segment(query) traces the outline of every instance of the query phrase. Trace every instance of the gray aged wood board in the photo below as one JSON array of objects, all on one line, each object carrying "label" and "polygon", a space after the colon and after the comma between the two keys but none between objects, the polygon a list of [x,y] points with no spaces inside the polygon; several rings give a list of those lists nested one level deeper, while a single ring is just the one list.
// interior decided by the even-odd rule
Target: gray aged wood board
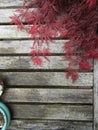
[{"label": "gray aged wood board", "polygon": [[45,119],[49,119],[54,120],[52,119],[59,120],[71,120],[75,121],[73,120],[82,121],[92,121],[93,119],[93,109],[92,105],[70,105],[54,104],[35,104],[31,103],[33,104],[9,104],[9,106],[13,114],[13,118],[16,119],[43,119],[41,120]]},{"label": "gray aged wood board", "polygon": [[27,57],[21,56],[0,56],[0,69],[6,69],[4,70],[9,69],[23,69],[21,70],[26,69],[34,69],[32,70],[37,69],[53,69],[53,70],[57,69],[61,69],[66,70],[64,69],[68,67],[68,62],[64,61],[63,58],[64,57],[58,56],[48,56],[49,61],[48,61],[44,58],[41,56],[43,61],[43,64],[40,66],[33,65],[35,64],[33,63],[31,57],[25,56]]},{"label": "gray aged wood board", "polygon": [[66,121],[68,122],[64,121],[57,121],[51,120],[53,121],[47,120],[42,120],[36,121],[38,120],[34,121],[36,120],[28,120],[30,121],[26,120],[12,120],[8,130],[92,130],[92,123],[88,122],[75,122],[69,121],[71,122]]},{"label": "gray aged wood board", "polygon": [[43,86],[93,86],[93,74],[92,72],[86,73],[79,73],[79,77],[75,83],[73,83],[71,79],[66,79],[66,75],[65,74],[67,73],[63,72],[0,72],[1,77],[6,80],[8,86],[9,85],[19,85],[17,86],[24,85],[29,85],[34,86],[32,85]]},{"label": "gray aged wood board", "polygon": [[[32,61],[32,57],[30,56],[0,56],[0,69],[6,70],[7,69],[11,69],[9,70],[14,69],[23,69],[21,70],[29,69],[36,70],[41,69],[45,70],[46,69],[59,70],[57,69],[62,70],[66,71],[64,70],[68,67],[68,63],[70,62],[64,60],[64,56],[47,56],[48,60],[47,60],[42,56],[39,57],[42,59],[43,63],[41,66],[36,66]],[[79,69],[79,67],[77,66],[73,66],[74,69]],[[92,66],[93,66],[92,60],[91,62]],[[89,72],[92,71],[93,67],[92,68]]]},{"label": "gray aged wood board", "polygon": [[68,103],[72,104],[70,103],[79,104],[77,103],[82,104],[80,103],[85,104],[92,104],[93,99],[92,98],[92,89],[59,89],[61,88],[57,89],[48,89],[42,88],[44,89],[28,88],[10,88],[6,89],[2,97],[3,101],[9,103],[9,102],[12,103],[16,102],[19,103],[19,102],[24,103]]},{"label": "gray aged wood board", "polygon": [[[0,35],[0,39],[30,39],[31,37],[30,33],[29,35],[27,31],[28,30],[23,29],[22,31],[18,31],[16,25],[2,25],[1,24],[0,29],[2,33]],[[56,37],[52,36],[51,38],[56,38],[54,39],[60,38],[60,34],[61,33],[57,32],[57,36]]]},{"label": "gray aged wood board", "polygon": [[[34,40],[2,40],[4,41],[0,41],[0,55],[3,54],[28,54],[31,50],[32,45],[34,42]],[[63,50],[62,52],[64,44],[69,40],[53,40],[53,43],[49,42],[49,46],[51,53],[55,53],[58,54],[63,53]],[[43,47],[46,45],[41,46]]]},{"label": "gray aged wood board", "polygon": [[1,24],[0,29],[2,33],[0,35],[0,39],[23,39],[30,38],[30,36],[27,32],[26,30],[20,31],[18,31],[15,25],[2,25]]},{"label": "gray aged wood board", "polygon": [[94,130],[98,130],[98,61],[96,61],[98,60],[94,61]]},{"label": "gray aged wood board", "polygon": [[[1,18],[0,21],[0,25],[2,23],[3,24],[8,23],[6,24],[11,23],[11,16],[15,15],[13,14],[17,14],[19,13],[15,11],[18,9],[13,8],[15,9],[11,8],[7,8],[3,9],[4,8],[0,9],[0,14]],[[31,10],[36,10],[34,8]]]},{"label": "gray aged wood board", "polygon": [[22,5],[22,1],[20,0],[0,0],[0,8],[4,8],[13,7],[18,7]]},{"label": "gray aged wood board", "polygon": [[[11,18],[10,17],[14,15],[15,12],[16,14],[15,10],[17,9],[10,9],[4,8],[6,9],[0,9],[0,17],[1,15],[0,23],[3,23],[1,24],[6,23],[11,23]],[[1,3],[0,2],[0,4],[1,4]]]}]

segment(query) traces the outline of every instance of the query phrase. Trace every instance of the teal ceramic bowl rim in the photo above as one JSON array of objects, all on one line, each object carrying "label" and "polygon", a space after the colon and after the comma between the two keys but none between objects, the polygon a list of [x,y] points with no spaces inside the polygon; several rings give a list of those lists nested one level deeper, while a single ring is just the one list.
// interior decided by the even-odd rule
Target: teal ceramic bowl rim
[{"label": "teal ceramic bowl rim", "polygon": [[8,127],[10,123],[11,118],[9,110],[5,104],[1,102],[0,103],[0,112],[2,113],[4,120],[4,124],[2,128],[2,130],[7,130]]}]

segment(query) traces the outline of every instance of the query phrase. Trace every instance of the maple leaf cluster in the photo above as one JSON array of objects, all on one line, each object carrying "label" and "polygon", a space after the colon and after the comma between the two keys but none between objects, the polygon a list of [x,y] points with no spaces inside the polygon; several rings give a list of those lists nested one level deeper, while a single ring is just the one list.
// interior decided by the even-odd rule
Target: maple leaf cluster
[{"label": "maple leaf cluster", "polygon": [[78,71],[74,70],[74,66],[78,67],[80,71],[85,70],[91,70],[92,66],[89,60],[93,58],[98,59],[98,1],[96,0],[29,0],[24,0],[23,3],[23,7],[19,9],[18,8],[12,17],[11,15],[12,23],[16,24],[18,29],[20,30],[25,29],[30,34],[32,39],[34,39],[34,44],[33,42],[30,54],[35,65],[41,65],[43,62],[40,56],[41,55],[45,56],[43,57],[48,60],[48,56],[51,54],[49,46],[50,40],[52,43],[52,38],[57,37],[66,39],[67,38],[71,39],[66,43],[65,43],[61,51],[65,53],[63,59],[69,61],[68,67],[67,70],[67,75],[66,73],[67,78],[71,77],[74,82],[78,77]]}]

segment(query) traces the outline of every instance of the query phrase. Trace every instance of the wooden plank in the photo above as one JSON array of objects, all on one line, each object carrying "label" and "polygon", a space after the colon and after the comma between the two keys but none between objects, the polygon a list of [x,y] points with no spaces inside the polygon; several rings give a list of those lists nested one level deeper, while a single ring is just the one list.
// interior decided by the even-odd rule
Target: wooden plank
[{"label": "wooden plank", "polygon": [[[16,12],[17,9],[13,8],[4,8],[2,9],[1,7],[0,12],[0,16],[1,16],[0,20],[0,24],[4,24],[7,23],[7,24],[11,23],[11,18],[9,18],[15,14],[19,15],[18,14],[20,13]],[[31,8],[33,9],[29,9],[32,10],[36,10],[36,8]]]},{"label": "wooden plank", "polygon": [[16,26],[14,25],[5,25],[7,26],[4,25],[0,26],[0,29],[2,33],[1,32],[0,39],[23,39],[30,38],[30,36],[27,32],[26,30],[18,31]]},{"label": "wooden plank", "polygon": [[70,121],[72,122],[58,121],[52,121],[48,120],[44,121],[40,120],[39,121],[31,120],[27,121],[29,120],[13,120],[12,119],[11,124],[8,129],[9,130],[26,130],[24,129],[29,130],[92,130],[92,123],[88,122],[74,122]]},{"label": "wooden plank", "polygon": [[94,130],[98,130],[98,61],[94,61]]},{"label": "wooden plank", "polygon": [[28,88],[22,89],[24,88],[18,89],[20,88],[10,88],[6,90],[5,91],[2,97],[1,97],[3,101],[8,102],[18,102],[16,103],[20,102],[23,103],[21,102],[30,103],[72,103],[79,104],[77,103],[87,104],[91,104],[92,102],[92,89],[37,89]]},{"label": "wooden plank", "polygon": [[[4,26],[6,25],[2,25],[1,24],[0,29],[2,33],[0,35],[0,39],[4,39],[2,40],[7,39],[30,39],[31,37],[31,35],[27,33],[28,32],[24,29],[21,31],[18,30],[16,26],[17,25],[8,25]],[[52,36],[51,38],[60,38],[60,33],[58,32],[56,37]]]},{"label": "wooden plank", "polygon": [[53,105],[46,104],[48,105],[44,105],[38,104],[40,105],[32,104],[33,105],[25,104],[10,104],[9,107],[11,110],[13,114],[13,119],[26,119],[24,120],[29,119],[50,119],[54,120],[52,119],[61,120],[71,120],[92,121],[93,119],[93,115],[92,117],[93,111],[93,109],[92,105],[66,105],[58,104],[60,105],[56,104],[58,105],[52,104]]},{"label": "wooden plank", "polygon": [[[45,69],[43,70],[48,69],[58,70],[56,69],[66,70],[64,69],[68,67],[68,62],[63,60],[63,57],[59,56],[48,56],[49,61],[48,61],[44,58],[41,56],[43,61],[43,64],[40,66],[38,66],[34,65],[34,64],[31,59],[31,57],[27,56],[0,56],[0,69],[6,70],[7,69],[23,69],[21,70],[26,69],[33,69],[31,70],[40,69]],[[78,67],[73,68],[76,69],[78,69]]]},{"label": "wooden plank", "polygon": [[[56,70],[60,69],[61,70],[65,70],[68,66],[68,61],[64,61],[63,58],[63,56],[48,56],[49,61],[48,61],[43,57],[41,56],[43,63],[41,66],[37,66],[33,64],[35,63],[33,63],[30,56],[0,56],[0,69],[6,70],[8,69],[12,70],[15,69],[19,69],[23,70],[26,69],[32,70],[30,69],[35,70],[40,69],[44,70],[47,69]],[[76,66],[72,68],[76,69],[80,69],[79,68],[78,66]],[[91,70],[92,72],[93,67]],[[92,65],[92,62],[91,63]]]},{"label": "wooden plank", "polygon": [[[31,40],[6,40],[4,41],[0,41],[0,54],[26,54],[31,51],[31,47],[33,42],[35,41]],[[57,54],[62,53],[63,53],[62,49],[64,45],[68,40],[56,40],[52,41],[56,43],[53,43],[49,42],[49,46],[51,53],[59,53]]]},{"label": "wooden plank", "polygon": [[23,85],[38,86],[93,86],[93,73],[89,72],[91,73],[79,73],[79,77],[77,81],[73,83],[71,80],[72,79],[66,79],[66,75],[65,77],[66,73],[64,72],[0,72],[1,77],[6,80],[7,85],[18,85],[18,86],[22,85],[25,86]]},{"label": "wooden plank", "polygon": [[[1,18],[0,19],[0,23],[11,23],[11,18],[10,17],[14,15],[14,12],[16,15],[16,11],[15,13],[16,9],[9,9],[5,8],[7,9],[0,9],[0,14]],[[1,2],[0,5],[1,7]],[[5,2],[5,1],[4,0],[4,2]],[[13,0],[13,2],[14,2],[14,1]],[[4,4],[4,3],[3,2],[3,4]]]},{"label": "wooden plank", "polygon": [[12,7],[18,7],[22,5],[22,1],[20,0],[0,0],[0,8],[4,8],[7,7],[5,8]]}]

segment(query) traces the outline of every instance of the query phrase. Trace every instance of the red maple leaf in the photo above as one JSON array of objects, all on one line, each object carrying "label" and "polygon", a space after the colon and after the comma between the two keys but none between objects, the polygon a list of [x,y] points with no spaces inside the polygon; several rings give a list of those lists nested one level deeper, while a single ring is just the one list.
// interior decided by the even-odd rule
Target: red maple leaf
[{"label": "red maple leaf", "polygon": [[77,71],[71,68],[67,68],[66,76],[67,78],[71,77],[72,81],[74,82],[78,79],[78,75]]},{"label": "red maple leaf", "polygon": [[18,29],[18,30],[22,30],[24,26],[22,22],[17,15],[14,14],[14,15],[9,18],[11,18],[11,22],[12,24],[16,24]]},{"label": "red maple leaf", "polygon": [[82,61],[81,61],[79,65],[80,70],[91,70],[91,64],[86,60]]},{"label": "red maple leaf", "polygon": [[[48,56],[50,55],[49,42],[52,43],[53,39],[56,39],[69,38],[69,40],[63,47],[64,59],[65,60],[69,62],[68,69],[69,67],[69,69],[66,75],[68,79],[70,76],[74,82],[78,78],[78,74],[76,70],[70,69],[76,66],[77,66],[82,70],[90,70],[91,66],[88,60],[94,58],[94,59],[98,59],[98,35],[96,30],[98,26],[98,6],[97,4],[98,0],[46,0],[29,0],[31,1],[24,0],[24,4],[22,8],[17,10],[18,12],[11,17],[13,23],[17,25],[18,29],[23,29],[24,27],[34,40],[33,47],[31,48],[31,52],[30,54],[35,65],[41,65],[43,61],[42,60],[40,56],[41,55],[46,59],[48,60]],[[36,5],[37,9],[31,10],[31,6],[32,8]],[[24,25],[27,24],[27,26]]]},{"label": "red maple leaf", "polygon": [[33,59],[32,60],[34,64],[38,66],[42,65],[42,59],[40,57],[36,56],[31,58]]}]

